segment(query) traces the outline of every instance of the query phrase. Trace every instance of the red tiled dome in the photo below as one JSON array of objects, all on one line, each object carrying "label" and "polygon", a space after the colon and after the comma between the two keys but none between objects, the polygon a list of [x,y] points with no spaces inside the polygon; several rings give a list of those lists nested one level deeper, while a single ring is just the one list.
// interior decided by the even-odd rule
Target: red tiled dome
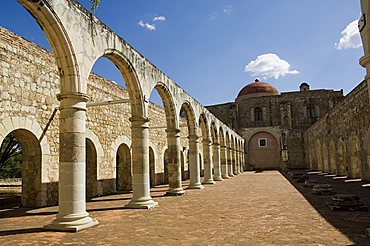
[{"label": "red tiled dome", "polygon": [[269,84],[264,82],[260,82],[257,78],[255,81],[255,82],[249,84],[242,88],[237,97],[239,98],[239,97],[247,95],[256,94],[264,94],[279,95],[279,91],[276,88]]}]

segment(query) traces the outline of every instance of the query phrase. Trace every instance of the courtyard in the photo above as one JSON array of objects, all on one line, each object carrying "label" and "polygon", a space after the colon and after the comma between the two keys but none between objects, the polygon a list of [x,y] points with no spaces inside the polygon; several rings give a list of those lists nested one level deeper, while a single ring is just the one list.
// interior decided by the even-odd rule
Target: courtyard
[{"label": "courtyard", "polygon": [[[149,210],[125,209],[124,205],[130,201],[132,194],[118,194],[95,198],[87,203],[87,209],[91,216],[99,221],[99,226],[75,233],[45,231],[42,227],[53,220],[58,211],[56,206],[36,209],[16,208],[0,210],[0,245],[352,245],[370,245],[370,240],[365,235],[365,228],[370,226],[370,213],[365,211],[331,211],[326,204],[331,196],[316,196],[311,194],[310,189],[287,178],[278,171],[264,171],[262,172],[245,172],[227,180],[210,185],[201,190],[187,190],[186,194],[180,197],[164,196],[168,186],[162,185],[152,188],[151,196],[158,202],[159,206]],[[346,179],[335,179],[331,176],[325,176],[314,173],[309,175],[321,183],[330,183],[338,193],[356,193],[367,207],[370,207],[370,198],[369,187],[363,187],[363,182],[345,182]],[[184,189],[189,181],[184,181]]]}]

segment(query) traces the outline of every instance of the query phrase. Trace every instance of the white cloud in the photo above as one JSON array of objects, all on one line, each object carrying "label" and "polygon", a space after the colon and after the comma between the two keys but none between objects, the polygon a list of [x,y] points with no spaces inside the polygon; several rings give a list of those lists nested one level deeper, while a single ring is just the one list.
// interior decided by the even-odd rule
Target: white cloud
[{"label": "white cloud", "polygon": [[362,46],[362,44],[360,34],[358,28],[358,22],[359,21],[355,20],[350,23],[347,26],[341,33],[341,37],[339,41],[339,43],[335,43],[335,45],[338,50],[345,49],[354,48],[358,48]]},{"label": "white cloud", "polygon": [[156,30],[156,26],[153,24],[145,23],[141,20],[138,24],[140,26],[147,29],[148,30],[152,31]]},{"label": "white cloud", "polygon": [[245,67],[245,72],[251,73],[254,76],[260,76],[265,79],[271,77],[278,79],[279,77],[283,77],[287,75],[288,74],[297,74],[300,72],[296,70],[290,70],[290,64],[286,61],[282,59],[280,59],[278,55],[270,53],[266,53],[268,54],[263,54],[258,56],[255,60],[248,63]]},{"label": "white cloud", "polygon": [[164,16],[157,16],[153,18],[154,23],[156,21],[161,22],[166,20],[166,17]]},{"label": "white cloud", "polygon": [[223,10],[224,14],[229,15],[231,15],[233,11],[232,6],[233,5],[230,5],[228,6],[224,9]]}]

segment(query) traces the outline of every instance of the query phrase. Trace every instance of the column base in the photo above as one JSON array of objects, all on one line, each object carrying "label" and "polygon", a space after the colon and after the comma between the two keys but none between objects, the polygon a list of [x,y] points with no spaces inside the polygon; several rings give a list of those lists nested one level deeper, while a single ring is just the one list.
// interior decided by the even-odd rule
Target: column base
[{"label": "column base", "polygon": [[154,207],[158,205],[158,202],[156,202],[151,199],[149,200],[142,201],[140,200],[132,200],[127,204],[123,207],[130,209],[149,209]]},{"label": "column base", "polygon": [[185,191],[181,188],[172,189],[170,188],[165,194],[165,196],[181,196],[185,194]]},{"label": "column base", "polygon": [[204,184],[208,184],[206,185],[211,184],[215,184],[215,181],[212,179],[207,179],[209,180],[205,180],[201,183]]},{"label": "column base", "polygon": [[204,187],[202,184],[198,183],[196,184],[188,184],[190,185],[186,188],[189,189],[203,189]]},{"label": "column base", "polygon": [[231,178],[227,175],[223,175],[222,178],[224,179],[228,179]]},{"label": "column base", "polygon": [[232,173],[234,174],[234,176],[238,175],[240,173],[237,172]]},{"label": "column base", "polygon": [[72,232],[76,232],[93,227],[98,225],[99,223],[97,220],[90,217],[85,217],[80,219],[72,218],[68,218],[68,216],[66,216],[59,218],[55,219],[52,223],[43,227],[45,230],[60,231]]},{"label": "column base", "polygon": [[223,178],[220,176],[216,177],[214,177],[213,180],[216,181],[223,181]]},{"label": "column base", "polygon": [[230,177],[234,177],[234,174],[233,173],[229,173],[228,176]]}]

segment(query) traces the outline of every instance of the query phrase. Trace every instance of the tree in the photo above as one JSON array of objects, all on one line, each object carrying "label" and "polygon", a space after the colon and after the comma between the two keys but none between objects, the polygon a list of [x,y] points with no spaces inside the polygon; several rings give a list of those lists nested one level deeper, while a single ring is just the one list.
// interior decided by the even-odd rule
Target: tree
[{"label": "tree", "polygon": [[99,6],[100,0],[90,0],[91,6],[91,11],[95,13],[95,11]]},{"label": "tree", "polygon": [[20,145],[16,138],[13,134],[8,134],[5,138],[0,148],[0,178],[17,178],[21,177],[22,150]]}]

